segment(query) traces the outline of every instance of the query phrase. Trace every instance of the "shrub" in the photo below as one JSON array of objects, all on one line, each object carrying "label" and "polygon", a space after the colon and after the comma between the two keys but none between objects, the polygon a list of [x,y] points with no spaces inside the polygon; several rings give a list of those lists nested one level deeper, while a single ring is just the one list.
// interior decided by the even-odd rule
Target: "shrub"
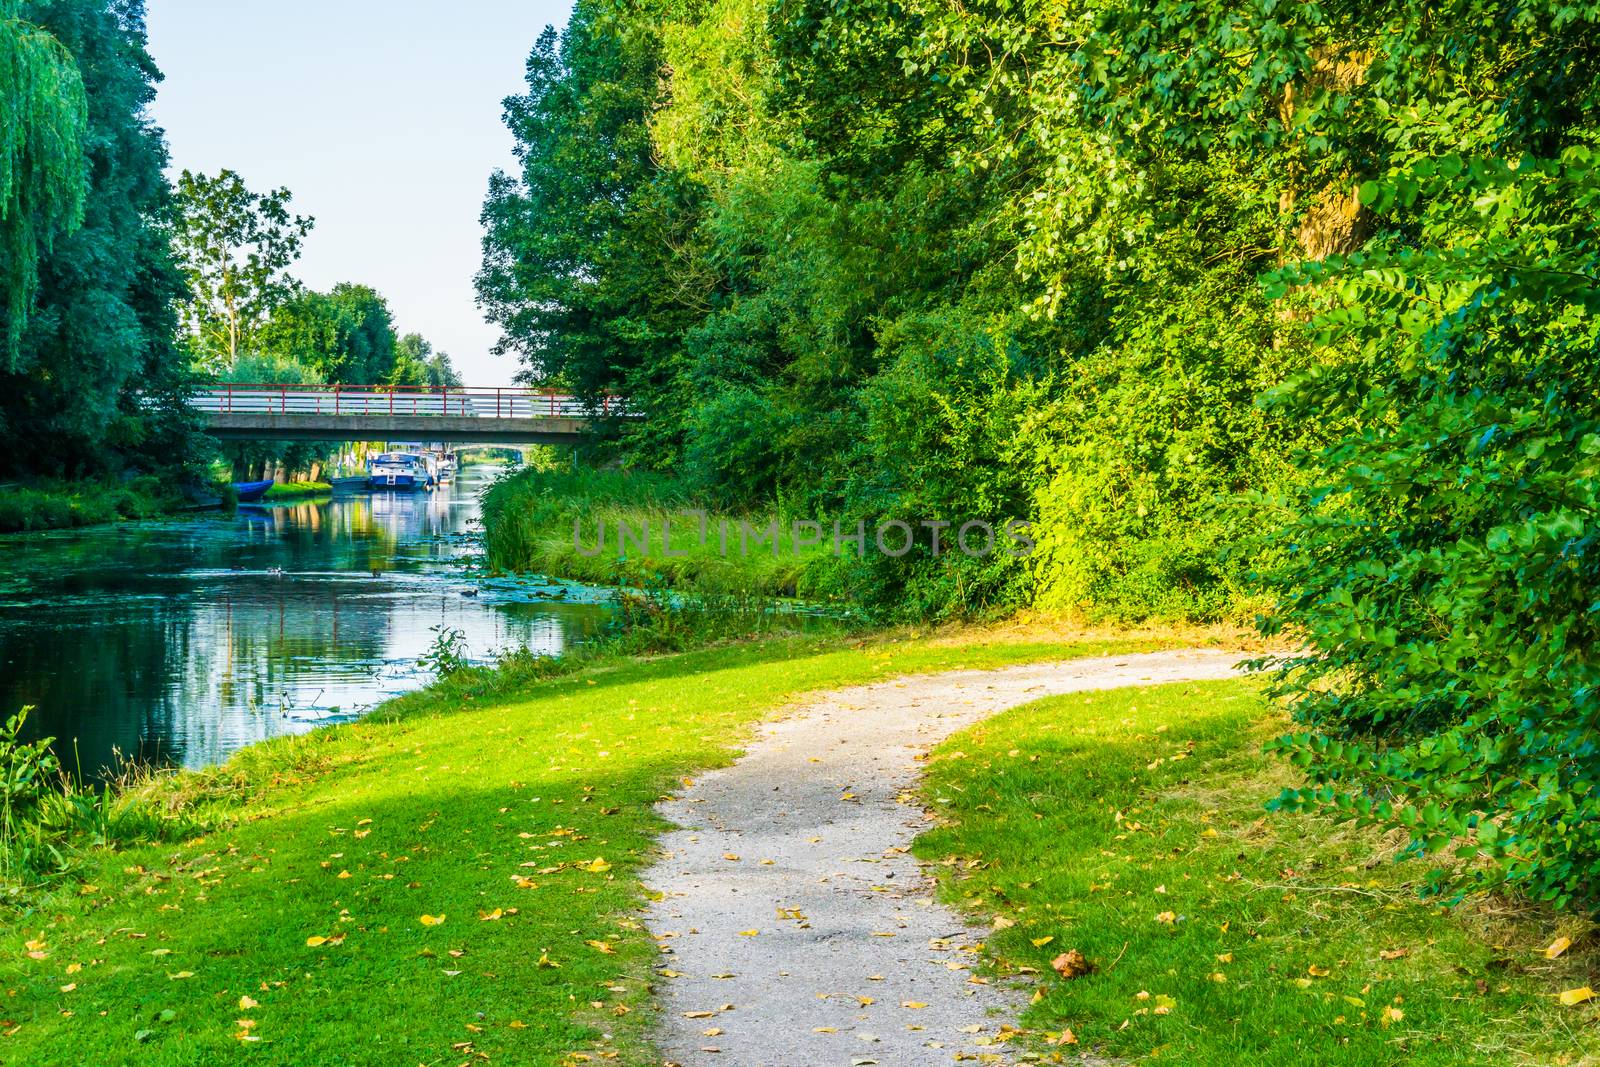
[{"label": "shrub", "polygon": [[1554,904],[1600,907],[1600,601],[1600,324],[1593,312],[1600,304],[1600,171],[1589,149],[1570,149],[1558,159],[1422,158],[1367,186],[1362,194],[1380,213],[1416,202],[1424,229],[1421,246],[1385,247],[1284,273],[1279,288],[1315,284],[1342,298],[1317,321],[1325,336],[1353,357],[1295,382],[1275,402],[1304,417],[1351,410],[1362,428],[1318,458],[1328,475],[1286,537],[1288,564],[1275,575],[1283,607],[1267,624],[1269,634],[1299,627],[1310,640],[1278,682],[1304,728],[1277,745],[1312,773],[1313,782],[1280,798],[1283,808],[1326,806],[1360,819],[1404,827],[1416,854],[1479,855],[1468,884],[1508,882]]}]

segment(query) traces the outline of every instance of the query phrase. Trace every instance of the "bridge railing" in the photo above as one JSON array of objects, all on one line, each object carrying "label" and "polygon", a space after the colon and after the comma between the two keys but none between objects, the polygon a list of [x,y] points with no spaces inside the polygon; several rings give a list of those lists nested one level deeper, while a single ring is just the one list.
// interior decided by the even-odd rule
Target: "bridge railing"
[{"label": "bridge railing", "polygon": [[535,418],[546,417],[589,418],[592,414],[615,415],[624,413],[617,397],[603,397],[596,413],[577,397],[558,391],[519,387],[454,387],[442,388],[407,386],[221,383],[195,393],[191,404],[200,411],[216,414],[416,415],[459,416],[490,418]]}]

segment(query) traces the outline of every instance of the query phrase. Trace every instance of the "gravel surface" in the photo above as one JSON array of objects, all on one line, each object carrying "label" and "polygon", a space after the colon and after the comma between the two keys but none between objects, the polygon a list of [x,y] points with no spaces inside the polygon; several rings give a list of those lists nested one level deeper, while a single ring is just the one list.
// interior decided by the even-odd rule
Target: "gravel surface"
[{"label": "gravel surface", "polygon": [[733,1067],[921,1067],[999,1052],[1008,1063],[1007,1046],[990,1044],[1002,1024],[1013,1021],[1025,998],[1022,991],[974,981],[975,950],[985,933],[933,899],[933,884],[906,851],[927,818],[913,795],[919,755],[951,734],[996,712],[1054,694],[1231,677],[1243,653],[1178,650],[906,678],[824,694],[763,727],[735,765],[706,774],[661,811],[680,828],[664,837],[665,858],[646,875],[646,884],[664,896],[649,909],[647,924],[662,947],[662,1020],[657,1041],[669,1064]]}]

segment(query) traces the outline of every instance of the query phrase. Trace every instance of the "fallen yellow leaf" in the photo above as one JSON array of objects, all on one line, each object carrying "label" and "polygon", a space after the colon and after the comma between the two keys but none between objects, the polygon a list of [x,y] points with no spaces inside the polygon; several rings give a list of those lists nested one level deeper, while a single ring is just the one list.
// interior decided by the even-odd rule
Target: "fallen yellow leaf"
[{"label": "fallen yellow leaf", "polygon": [[422,914],[419,920],[422,925],[427,926],[434,926],[442,924],[446,921],[446,916],[442,914],[437,916],[426,914]]},{"label": "fallen yellow leaf", "polygon": [[1572,939],[1563,936],[1555,939],[1544,951],[1545,958],[1550,959],[1555,959],[1565,952],[1572,945]]},{"label": "fallen yellow leaf", "polygon": [[260,1003],[248,995],[243,995],[239,998],[238,1005],[239,1010],[245,1011],[258,1007]]},{"label": "fallen yellow leaf", "polygon": [[1562,991],[1558,997],[1560,1003],[1565,1006],[1572,1006],[1593,998],[1595,994],[1591,987],[1586,986]]}]

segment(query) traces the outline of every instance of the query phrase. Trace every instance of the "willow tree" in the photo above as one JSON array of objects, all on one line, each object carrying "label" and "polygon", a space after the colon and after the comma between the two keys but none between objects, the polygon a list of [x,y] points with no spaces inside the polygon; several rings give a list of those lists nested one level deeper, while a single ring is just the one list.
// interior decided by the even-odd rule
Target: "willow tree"
[{"label": "willow tree", "polygon": [[0,288],[7,312],[0,328],[5,367],[15,366],[21,331],[37,281],[39,256],[59,233],[73,231],[81,222],[87,186],[84,141],[88,123],[88,107],[82,79],[74,57],[54,36],[22,17],[17,0],[0,0],[0,139]]}]

